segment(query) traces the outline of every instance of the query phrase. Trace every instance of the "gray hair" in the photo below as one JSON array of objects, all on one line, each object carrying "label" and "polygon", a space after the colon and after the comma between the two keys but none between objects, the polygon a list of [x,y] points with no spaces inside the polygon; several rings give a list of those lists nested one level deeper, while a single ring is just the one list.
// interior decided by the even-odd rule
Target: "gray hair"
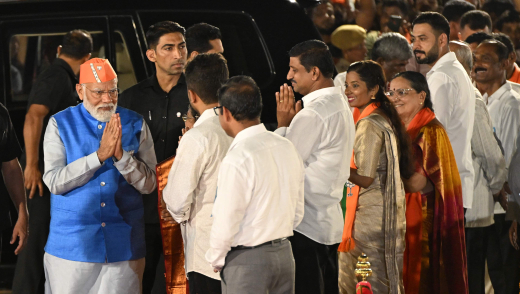
[{"label": "gray hair", "polygon": [[473,56],[472,52],[470,48],[466,43],[458,41],[450,41],[450,44],[456,46],[450,46],[450,48],[455,54],[457,59],[463,66],[468,72],[472,70],[473,64]]},{"label": "gray hair", "polygon": [[386,61],[395,60],[407,60],[413,57],[412,49],[410,45],[405,37],[398,33],[384,33],[374,43],[371,55],[371,60],[376,61],[379,57]]}]

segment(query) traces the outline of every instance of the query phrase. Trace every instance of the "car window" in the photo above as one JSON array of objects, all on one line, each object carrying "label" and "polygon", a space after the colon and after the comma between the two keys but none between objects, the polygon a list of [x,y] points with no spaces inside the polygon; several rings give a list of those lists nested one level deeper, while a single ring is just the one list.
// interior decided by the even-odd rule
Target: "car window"
[{"label": "car window", "polygon": [[[18,34],[11,36],[10,41],[9,48],[11,91],[11,102],[23,102],[27,101],[34,82],[41,72],[50,66],[57,56],[57,48],[60,44],[66,32],[54,32],[56,33],[34,34]],[[96,57],[105,58],[104,53],[99,50],[103,47],[104,39],[102,31],[90,31],[93,41],[93,48],[92,57]]]},{"label": "car window", "polygon": [[[129,54],[128,47],[123,35],[120,31],[115,31],[113,34],[114,41],[115,55],[115,64],[112,65],[117,74],[118,78],[118,88],[123,91],[137,83],[135,71]],[[100,54],[105,55],[105,46],[101,46],[100,50]]]},{"label": "car window", "polygon": [[216,11],[210,12],[201,12],[176,10],[177,11],[140,11],[139,14],[145,32],[148,27],[159,21],[168,20],[176,21],[187,29],[192,25],[201,22],[205,22],[220,28],[222,36],[222,41],[224,48],[224,55],[227,60],[230,74],[230,76],[241,75],[248,75],[254,78],[258,85],[261,87],[270,83],[275,75],[273,63],[262,36],[251,16],[243,12]]}]

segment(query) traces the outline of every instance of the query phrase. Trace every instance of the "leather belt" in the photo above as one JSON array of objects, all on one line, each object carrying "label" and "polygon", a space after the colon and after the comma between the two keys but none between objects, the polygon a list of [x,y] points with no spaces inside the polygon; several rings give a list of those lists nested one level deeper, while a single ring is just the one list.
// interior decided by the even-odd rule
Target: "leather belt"
[{"label": "leather belt", "polygon": [[288,240],[287,236],[283,238],[281,238],[266,242],[258,245],[252,246],[247,246],[239,245],[235,247],[231,247],[231,250],[250,249],[252,249],[260,247],[267,245],[272,245],[272,246],[278,243],[285,243],[283,242]]}]

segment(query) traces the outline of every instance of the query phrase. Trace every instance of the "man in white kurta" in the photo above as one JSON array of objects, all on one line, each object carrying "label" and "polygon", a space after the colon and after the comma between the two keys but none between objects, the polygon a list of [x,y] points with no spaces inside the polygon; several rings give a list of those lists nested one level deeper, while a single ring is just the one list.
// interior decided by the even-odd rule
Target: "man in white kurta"
[{"label": "man in white kurta", "polygon": [[218,106],[217,92],[220,87],[228,78],[228,71],[225,59],[219,54],[198,54],[187,66],[185,72],[188,94],[192,109],[201,114],[193,127],[182,138],[173,164],[168,177],[168,182],[163,192],[163,198],[172,217],[175,221],[182,224],[181,228],[185,249],[185,269],[188,277],[190,290],[195,293],[221,293],[220,280],[219,274],[214,272],[205,259],[205,254],[209,247],[209,240],[213,219],[211,215],[217,187],[217,180],[220,164],[230,146],[232,139],[225,133],[213,108]]}]

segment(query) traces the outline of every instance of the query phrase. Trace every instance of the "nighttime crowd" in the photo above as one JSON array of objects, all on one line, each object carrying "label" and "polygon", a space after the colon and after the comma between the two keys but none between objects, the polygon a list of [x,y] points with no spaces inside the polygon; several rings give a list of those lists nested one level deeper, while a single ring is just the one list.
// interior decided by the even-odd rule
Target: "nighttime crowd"
[{"label": "nighttime crowd", "polygon": [[[18,256],[12,290],[14,294],[123,293],[151,293],[154,286],[166,290],[164,278],[172,269],[164,266],[165,247],[160,223],[181,227],[184,269],[190,293],[357,293],[356,263],[363,253],[368,256],[373,274],[368,280],[374,293],[508,293],[519,294],[520,147],[520,69],[516,62],[520,47],[520,1],[409,0],[328,0],[306,11],[323,39],[298,42],[288,51],[286,81],[273,95],[263,97],[255,79],[246,75],[231,76],[223,53],[227,45],[218,27],[203,22],[186,28],[174,19],[160,21],[146,29],[147,59],[155,65],[154,75],[121,92],[116,72],[108,59],[92,58],[93,43],[91,34],[80,27],[64,35],[54,62],[37,77],[29,97],[23,130],[24,147],[19,145],[7,109],[0,104],[2,175],[18,213],[11,241]],[[263,124],[260,118],[265,100],[275,100],[277,125]],[[169,171],[161,177],[155,168],[175,156]]]}]

